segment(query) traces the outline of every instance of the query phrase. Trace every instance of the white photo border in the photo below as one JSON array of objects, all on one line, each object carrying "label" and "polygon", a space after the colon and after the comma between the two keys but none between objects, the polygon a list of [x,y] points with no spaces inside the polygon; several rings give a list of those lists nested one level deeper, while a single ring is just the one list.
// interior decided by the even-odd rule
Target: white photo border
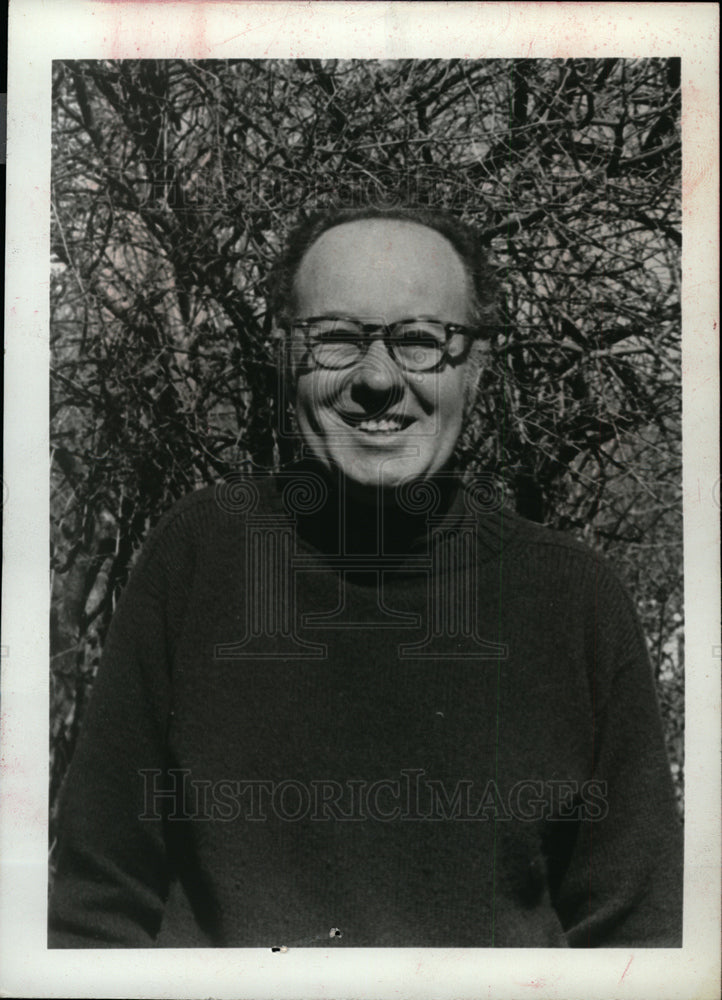
[{"label": "white photo border", "polygon": [[[4,543],[0,728],[0,996],[91,997],[369,997],[492,997],[682,998],[720,995],[720,726],[718,344],[719,204],[718,5],[705,3],[282,2],[230,3],[214,0],[122,2],[11,0],[9,38],[5,430],[3,482]],[[564,951],[553,949],[292,949],[285,953],[248,949],[52,951],[47,949],[48,691],[48,326],[51,62],[61,58],[328,58],[681,57],[683,89],[683,344],[684,523],[686,638],[686,791],[684,947],[680,949],[612,949]]]}]

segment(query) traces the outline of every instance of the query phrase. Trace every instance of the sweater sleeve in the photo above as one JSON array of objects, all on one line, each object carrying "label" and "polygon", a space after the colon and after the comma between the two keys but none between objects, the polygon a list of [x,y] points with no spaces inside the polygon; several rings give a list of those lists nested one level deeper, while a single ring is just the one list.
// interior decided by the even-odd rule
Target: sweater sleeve
[{"label": "sweater sleeve", "polygon": [[61,794],[56,873],[49,905],[49,947],[151,947],[160,925],[168,883],[162,819],[146,801],[149,780],[162,781],[170,703],[168,664],[167,610],[169,597],[167,564],[168,539],[159,527],[132,573],[115,613],[77,747]]},{"label": "sweater sleeve", "polygon": [[555,902],[571,947],[680,947],[682,940],[683,838],[677,812],[652,673],[642,631],[632,602],[614,576],[598,564],[594,583],[593,608],[588,638],[592,698],[594,774],[588,801],[594,796],[593,806],[576,828],[570,860],[560,877]]}]

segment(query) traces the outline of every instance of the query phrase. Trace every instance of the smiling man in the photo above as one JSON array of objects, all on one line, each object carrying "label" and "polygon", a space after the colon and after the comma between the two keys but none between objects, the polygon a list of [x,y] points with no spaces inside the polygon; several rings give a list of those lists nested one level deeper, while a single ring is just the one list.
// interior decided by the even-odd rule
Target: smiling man
[{"label": "smiling man", "polygon": [[454,453],[485,361],[496,288],[474,231],[440,211],[365,209],[314,216],[294,234],[275,274],[273,305],[300,438],[301,460],[273,475],[239,477],[183,500],[155,530],[118,608],[64,797],[57,874],[50,910],[51,946],[212,946],[647,947],[681,945],[681,837],[645,645],[631,602],[606,564],[576,542],[520,519],[460,477]]},{"label": "smiling man", "polygon": [[304,255],[295,278],[294,305],[298,317],[292,322],[297,418],[306,449],[326,466],[338,468],[351,485],[386,489],[407,479],[432,476],[449,463],[462,427],[470,343],[474,336],[473,287],[461,259],[447,239],[435,230],[404,220],[370,219],[344,223],[323,233]]}]

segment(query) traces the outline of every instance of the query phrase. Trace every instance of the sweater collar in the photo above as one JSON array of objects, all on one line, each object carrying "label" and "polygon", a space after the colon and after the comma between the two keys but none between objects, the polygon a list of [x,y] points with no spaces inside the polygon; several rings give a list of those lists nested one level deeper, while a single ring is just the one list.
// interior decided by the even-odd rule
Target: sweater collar
[{"label": "sweater collar", "polygon": [[360,499],[350,494],[342,477],[327,470],[317,462],[305,460],[286,467],[275,478],[274,507],[295,521],[299,544],[302,548],[332,558],[335,564],[340,559],[389,561],[399,568],[412,567],[435,546],[447,542],[465,528],[473,526],[477,537],[476,555],[485,558],[500,554],[505,539],[511,531],[513,514],[493,508],[485,510],[457,473],[450,470],[427,480],[415,481],[397,490],[392,502],[381,502],[373,498]]}]

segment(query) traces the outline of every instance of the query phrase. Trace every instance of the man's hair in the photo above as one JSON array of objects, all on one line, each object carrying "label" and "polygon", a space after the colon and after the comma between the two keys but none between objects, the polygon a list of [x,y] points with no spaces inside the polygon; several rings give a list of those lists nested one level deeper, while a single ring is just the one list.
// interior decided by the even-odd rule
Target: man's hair
[{"label": "man's hair", "polygon": [[472,296],[470,304],[472,321],[482,335],[489,336],[497,320],[498,283],[488,262],[485,250],[477,231],[446,211],[428,207],[386,207],[366,206],[355,208],[339,208],[317,212],[300,223],[291,233],[286,248],[273,270],[269,282],[269,303],[271,312],[277,323],[283,325],[293,317],[294,282],[302,260],[308,250],[324,232],[346,223],[365,220],[380,220],[403,221],[422,225],[437,232],[447,239],[459,256],[469,279]]}]

